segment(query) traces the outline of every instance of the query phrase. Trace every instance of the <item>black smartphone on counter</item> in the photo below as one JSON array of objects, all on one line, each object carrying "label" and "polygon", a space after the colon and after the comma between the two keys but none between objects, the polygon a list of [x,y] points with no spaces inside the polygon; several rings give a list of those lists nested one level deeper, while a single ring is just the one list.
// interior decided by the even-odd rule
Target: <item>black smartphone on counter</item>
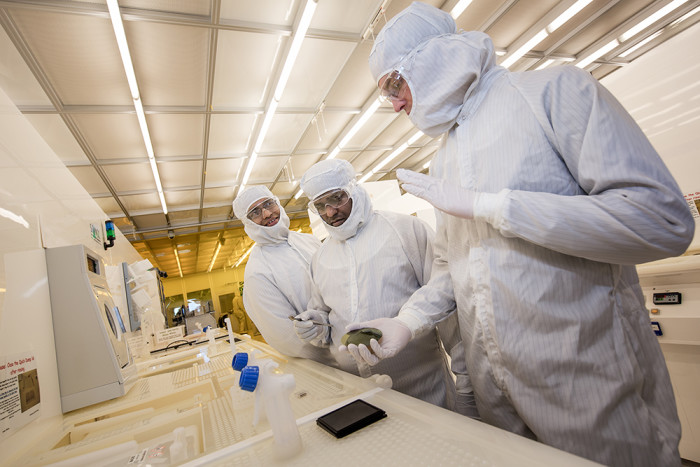
[{"label": "black smartphone on counter", "polygon": [[318,418],[316,421],[318,426],[332,434],[337,438],[341,438],[383,418],[387,416],[385,411],[360,399],[358,399],[350,403]]}]

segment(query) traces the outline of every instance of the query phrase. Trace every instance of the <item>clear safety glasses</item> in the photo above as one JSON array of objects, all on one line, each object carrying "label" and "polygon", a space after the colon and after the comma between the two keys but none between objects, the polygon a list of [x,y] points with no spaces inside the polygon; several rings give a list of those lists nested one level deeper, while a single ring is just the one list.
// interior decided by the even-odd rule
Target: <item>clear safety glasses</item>
[{"label": "clear safety glasses", "polygon": [[309,203],[309,209],[316,214],[326,214],[327,207],[330,207],[334,209],[338,209],[346,204],[350,198],[349,193],[343,189],[337,189],[323,195]]},{"label": "clear safety glasses", "polygon": [[394,70],[387,76],[380,89],[380,99],[386,102],[390,102],[398,99],[402,89],[406,84],[405,79],[401,75],[400,71]]},{"label": "clear safety glasses", "polygon": [[267,210],[268,212],[274,209],[277,205],[276,201],[272,198],[268,198],[263,201],[252,208],[247,212],[246,217],[252,221],[255,222],[259,221],[263,216],[263,210]]}]

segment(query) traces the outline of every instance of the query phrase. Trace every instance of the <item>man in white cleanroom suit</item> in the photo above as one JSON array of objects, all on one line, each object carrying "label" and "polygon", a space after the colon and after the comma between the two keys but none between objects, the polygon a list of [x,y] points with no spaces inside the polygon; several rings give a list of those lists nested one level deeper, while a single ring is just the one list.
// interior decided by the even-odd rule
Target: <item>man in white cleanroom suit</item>
[{"label": "man in white cleanroom suit", "polygon": [[[481,32],[458,32],[450,14],[424,4],[414,3],[387,23],[376,39],[369,61],[372,75],[397,112],[404,109],[415,126],[432,137],[445,136],[428,175],[399,170],[397,174],[406,190],[427,200],[439,209],[434,262],[430,283],[410,298],[397,318],[369,324],[385,332],[381,341],[371,343],[379,358],[399,352],[408,340],[417,338],[456,303],[469,371],[482,421],[602,463],[617,466],[679,466],[680,425],[666,365],[650,323],[634,265],[683,253],[693,238],[694,222],[677,184],[641,130],[614,97],[585,71],[569,66],[516,74],[496,65],[492,40]],[[360,345],[359,357],[371,363],[377,360]]]},{"label": "man in white cleanroom suit", "polygon": [[[337,359],[341,369],[365,377],[369,376],[370,367],[364,363],[361,368],[350,355],[338,351],[346,325],[352,322],[382,317],[394,317],[413,292],[428,282],[432,260],[432,245],[433,233],[424,222],[415,217],[390,212],[374,211],[368,192],[355,182],[355,172],[351,164],[344,160],[330,159],[315,164],[302,176],[301,187],[311,201],[310,208],[317,211],[325,223],[329,236],[312,259],[311,271],[315,287],[306,312],[298,316],[306,321],[293,323],[298,335],[304,340],[322,345],[331,345],[331,351]],[[387,374],[393,379],[393,389],[434,404],[455,410],[455,386],[437,331],[431,330],[411,342],[400,356],[382,361],[373,369],[375,374]],[[461,396],[471,396],[471,411],[462,403],[461,413],[473,416],[477,415],[463,355],[453,361],[464,365],[459,378],[466,378],[469,393]],[[311,324],[311,320],[332,324],[330,328]],[[452,349],[454,344],[445,342],[445,348]],[[456,330],[457,324],[454,320],[451,330]],[[454,337],[461,341],[458,332]]]},{"label": "man in white cleanroom suit", "polygon": [[293,324],[288,317],[305,311],[310,297],[312,285],[309,268],[311,258],[321,244],[314,236],[289,230],[290,220],[277,198],[264,186],[250,186],[237,196],[233,203],[234,213],[243,223],[246,234],[256,243],[251,252],[245,270],[244,278],[245,290],[243,297],[245,309],[267,343],[281,353],[289,356],[307,358],[331,365],[334,360],[328,351],[300,341],[295,334]]}]

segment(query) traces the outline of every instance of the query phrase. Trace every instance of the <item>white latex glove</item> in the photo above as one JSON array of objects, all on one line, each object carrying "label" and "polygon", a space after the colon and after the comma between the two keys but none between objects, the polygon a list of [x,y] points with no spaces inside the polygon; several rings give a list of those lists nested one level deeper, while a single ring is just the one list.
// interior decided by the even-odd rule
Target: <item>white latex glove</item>
[{"label": "white latex glove", "polygon": [[312,321],[329,324],[329,322],[327,313],[314,310],[308,310],[298,314],[294,323],[294,331],[301,340],[311,343],[327,332],[327,327],[315,324]]},{"label": "white latex glove", "polygon": [[351,344],[347,346],[341,345],[338,350],[341,352],[347,352],[360,364],[376,365],[381,360],[392,357],[404,348],[412,338],[411,332],[404,324],[397,320],[389,318],[381,318],[373,320],[349,325],[346,328],[346,332],[358,329],[371,327],[378,329],[383,333],[379,343],[376,339],[371,339],[370,344],[371,350],[364,344],[357,345]]},{"label": "white latex glove", "polygon": [[404,169],[398,169],[396,173],[402,187],[405,191],[423,199],[427,201],[436,208],[448,214],[465,219],[473,219],[474,215],[474,204],[476,196],[476,192],[462,188],[456,185],[451,184],[444,180],[420,173]]}]

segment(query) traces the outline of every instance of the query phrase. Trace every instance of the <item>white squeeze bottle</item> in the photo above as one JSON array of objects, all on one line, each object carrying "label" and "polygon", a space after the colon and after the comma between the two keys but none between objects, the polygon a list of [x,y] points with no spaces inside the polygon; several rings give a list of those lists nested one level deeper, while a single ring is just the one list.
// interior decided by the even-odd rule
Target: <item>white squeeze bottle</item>
[{"label": "white squeeze bottle", "polygon": [[261,405],[264,410],[273,432],[276,458],[287,459],[299,453],[302,448],[302,443],[289,398],[295,387],[294,375],[277,373],[275,369],[279,366],[271,360],[260,361],[259,366],[247,366],[242,369],[239,381],[241,389],[252,392],[256,394],[254,424],[258,424]]}]

